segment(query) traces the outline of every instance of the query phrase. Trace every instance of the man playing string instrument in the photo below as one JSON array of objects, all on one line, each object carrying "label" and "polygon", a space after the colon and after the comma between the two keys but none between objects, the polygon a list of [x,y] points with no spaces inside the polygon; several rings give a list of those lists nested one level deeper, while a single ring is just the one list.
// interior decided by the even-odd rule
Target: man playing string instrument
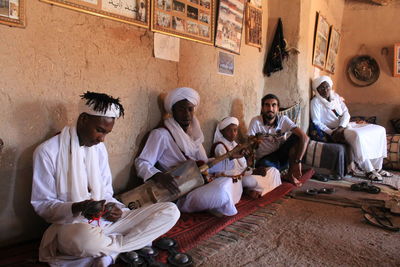
[{"label": "man playing string instrument", "polygon": [[113,262],[119,253],[126,252],[142,248],[167,231],[176,223],[180,214],[175,204],[171,203],[154,204],[146,208],[131,211],[113,197],[112,178],[108,161],[108,156],[104,143],[105,136],[112,131],[115,119],[124,114],[124,110],[118,99],[113,98],[105,94],[88,92],[82,95],[79,108],[80,114],[76,122],[71,126],[65,127],[62,132],[43,143],[35,150],[33,161],[33,180],[31,202],[36,212],[52,225],[44,232],[39,251],[39,259],[53,266],[108,266]]},{"label": "man playing string instrument", "polygon": [[[164,126],[151,131],[145,146],[143,150],[135,162],[138,175],[146,181],[152,179],[166,188],[173,194],[179,194],[179,189],[176,182],[172,176],[165,172],[172,168],[181,164],[189,159],[199,162],[198,166],[209,160],[203,146],[204,137],[197,119],[194,113],[196,108],[200,102],[199,94],[192,88],[183,87],[181,88],[176,88],[167,95],[164,102],[165,109],[170,116],[164,120]],[[229,188],[222,188],[216,183],[212,182],[195,189],[185,196],[181,197],[177,203],[180,210],[184,212],[193,212],[206,210],[216,213],[229,216],[237,213],[236,209],[232,203],[229,192]]]},{"label": "man playing string instrument", "polygon": [[[286,116],[282,116],[278,115],[280,103],[278,97],[272,94],[268,94],[261,99],[262,106],[260,115],[253,118],[250,123],[248,133],[249,136],[260,134],[266,136],[256,151],[256,167],[262,166],[269,167],[274,167],[280,170],[285,170],[289,164],[288,174],[281,178],[297,186],[301,186],[301,182],[298,180],[302,175],[302,159],[307,147],[309,139],[307,135]],[[291,133],[290,137],[287,136]]]}]

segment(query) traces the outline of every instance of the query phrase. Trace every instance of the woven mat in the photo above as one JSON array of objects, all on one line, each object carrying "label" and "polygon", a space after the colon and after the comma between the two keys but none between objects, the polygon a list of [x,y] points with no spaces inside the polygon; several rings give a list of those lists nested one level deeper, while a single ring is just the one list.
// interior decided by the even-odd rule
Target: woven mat
[{"label": "woven mat", "polygon": [[[255,215],[247,217],[246,216],[271,203],[278,200],[295,188],[295,186],[289,183],[284,183],[262,197],[256,200],[243,196],[241,200],[236,206],[238,210],[238,214],[234,216],[228,217],[227,216],[220,218],[214,216],[207,212],[191,213],[183,213],[175,226],[167,233],[164,236],[173,238],[179,243],[180,251],[185,252],[197,246],[202,241],[208,239],[235,222],[245,217],[246,218],[234,225],[235,229],[240,229],[245,232],[252,229],[257,223],[249,223],[250,220],[256,222],[260,220],[263,220],[264,216]],[[310,169],[304,173],[300,181],[305,182],[314,174],[314,170]],[[159,260],[160,260],[165,262],[166,256],[164,253],[160,253]],[[207,250],[215,250],[211,247],[208,247]],[[225,237],[229,239],[233,237]],[[258,211],[262,213],[264,211]]]}]

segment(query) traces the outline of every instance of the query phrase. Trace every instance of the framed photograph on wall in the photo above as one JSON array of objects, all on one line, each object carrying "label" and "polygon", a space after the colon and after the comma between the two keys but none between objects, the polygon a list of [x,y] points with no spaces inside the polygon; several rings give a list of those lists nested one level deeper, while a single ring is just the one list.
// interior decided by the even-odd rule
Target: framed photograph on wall
[{"label": "framed photograph on wall", "polygon": [[25,0],[0,0],[0,23],[3,24],[10,26],[21,27],[25,27]]},{"label": "framed photograph on wall", "polygon": [[393,76],[396,77],[400,77],[400,43],[396,43],[395,45],[394,43],[394,65]]},{"label": "framed photograph on wall", "polygon": [[335,73],[336,61],[337,56],[339,47],[340,39],[340,33],[332,26],[331,25],[329,41],[327,58],[326,61],[325,70],[333,74]]},{"label": "framed photograph on wall", "polygon": [[140,27],[149,28],[149,0],[40,0],[42,1],[51,4],[81,12],[106,18],[138,26]]},{"label": "framed photograph on wall", "polygon": [[247,2],[246,7],[246,17],[245,21],[246,21],[245,27],[246,39],[245,37],[246,43],[247,45],[254,46],[260,48],[261,48],[262,44],[261,39],[262,41],[262,9],[255,6]]},{"label": "framed photograph on wall", "polygon": [[220,74],[232,76],[234,75],[234,55],[220,51],[219,50],[218,57],[218,73]]},{"label": "framed photograph on wall", "polygon": [[151,0],[152,9],[151,26],[151,30],[157,32],[207,44],[212,45],[214,42],[215,16],[216,7],[215,6],[216,0]]},{"label": "framed photograph on wall", "polygon": [[312,64],[317,67],[323,70],[325,66],[326,60],[328,43],[329,31],[330,27],[327,21],[321,14],[317,13],[317,20],[315,33],[314,44],[313,57]]},{"label": "framed photograph on wall", "polygon": [[244,6],[245,0],[220,0],[219,2],[218,17],[216,35],[215,46],[228,50],[237,54],[240,54],[240,49],[242,32],[243,24]]}]

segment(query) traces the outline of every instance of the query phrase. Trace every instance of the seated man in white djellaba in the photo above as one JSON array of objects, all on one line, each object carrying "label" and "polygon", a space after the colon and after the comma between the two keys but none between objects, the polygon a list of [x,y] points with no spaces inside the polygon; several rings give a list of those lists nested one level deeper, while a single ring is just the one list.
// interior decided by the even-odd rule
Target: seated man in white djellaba
[{"label": "seated man in white djellaba", "polygon": [[155,204],[145,208],[131,211],[113,197],[112,178],[106,148],[103,142],[107,134],[112,131],[115,119],[123,115],[124,110],[119,100],[105,94],[88,92],[82,95],[79,109],[80,115],[72,126],[66,126],[61,133],[42,143],[35,151],[33,158],[33,180],[31,202],[36,212],[51,225],[44,233],[39,250],[39,260],[48,263],[52,266],[78,266],[82,267],[91,266],[108,266],[112,264],[119,253],[127,252],[139,249],[148,245],[154,240],[174,226],[181,214],[174,203],[165,203]]},{"label": "seated man in white djellaba", "polygon": [[[257,198],[262,196],[271,191],[281,184],[280,172],[275,167],[269,167],[269,168],[262,166],[254,169],[248,168],[246,159],[241,153],[237,153],[216,165],[213,169],[218,168],[218,173],[213,175],[219,177],[211,183],[218,184],[227,184],[226,186],[232,187],[231,193],[231,197],[233,204],[239,203],[242,191],[241,188],[244,187],[246,192],[253,198]],[[211,155],[217,157],[225,154],[229,151],[231,151],[239,144],[235,141],[237,137],[239,122],[237,118],[232,117],[225,118],[217,125],[214,136],[214,143],[211,150]]]},{"label": "seated man in white djellaba", "polygon": [[[200,102],[200,96],[194,89],[186,87],[181,88],[176,88],[167,95],[164,102],[164,106],[169,116],[163,122],[163,127],[157,128],[151,131],[144,148],[140,155],[135,161],[136,168],[139,176],[145,181],[152,179],[166,188],[173,194],[179,194],[179,189],[175,180],[167,171],[179,165],[188,160],[193,160],[198,162],[198,167],[209,160],[203,146],[204,137],[199,122],[194,114],[196,108]],[[214,214],[231,216],[238,212],[231,200],[230,193],[231,188],[221,188],[209,183],[194,189],[185,196],[179,198],[177,204],[178,208],[183,212],[211,211]]]},{"label": "seated man in white djellaba", "polygon": [[333,82],[329,76],[321,76],[313,80],[312,84],[315,95],[311,102],[310,109],[312,122],[321,130],[331,137],[334,142],[343,143],[347,143],[351,148],[351,154],[352,158],[361,170],[366,173],[366,177],[372,180],[382,180],[382,177],[391,177],[392,174],[382,169],[383,160],[387,155],[387,148],[386,131],[384,127],[373,124],[350,122],[350,115],[348,109],[343,100],[339,95],[332,90]]}]

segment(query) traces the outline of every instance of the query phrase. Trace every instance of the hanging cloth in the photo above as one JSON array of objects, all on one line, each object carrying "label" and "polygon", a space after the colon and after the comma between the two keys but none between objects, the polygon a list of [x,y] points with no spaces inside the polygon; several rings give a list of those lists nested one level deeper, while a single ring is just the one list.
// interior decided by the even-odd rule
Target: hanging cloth
[{"label": "hanging cloth", "polygon": [[283,29],[283,25],[281,19],[282,18],[279,18],[277,27],[271,47],[268,53],[266,61],[263,69],[263,73],[269,76],[274,72],[279,71],[283,69],[283,59],[287,58],[288,56],[288,52],[286,50],[286,41],[284,40]]}]

